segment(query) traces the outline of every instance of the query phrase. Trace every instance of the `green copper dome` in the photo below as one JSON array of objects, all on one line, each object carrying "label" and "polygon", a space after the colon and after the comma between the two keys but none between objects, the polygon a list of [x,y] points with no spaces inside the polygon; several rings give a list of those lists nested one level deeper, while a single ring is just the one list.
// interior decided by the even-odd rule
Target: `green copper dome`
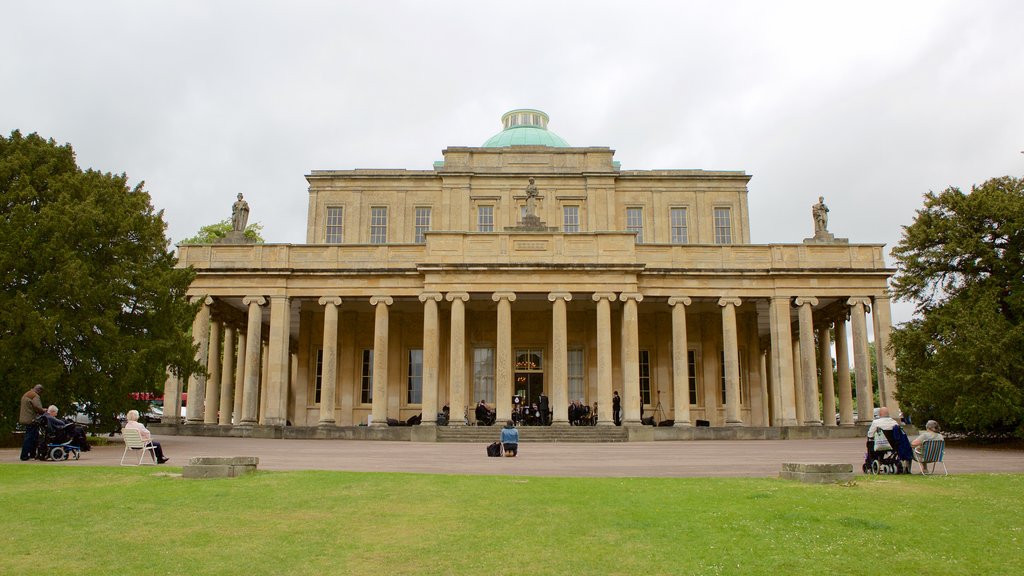
[{"label": "green copper dome", "polygon": [[549,119],[548,115],[542,111],[530,109],[517,109],[505,113],[502,117],[503,131],[493,136],[484,143],[482,147],[534,146],[571,147],[568,143],[555,133],[548,131],[547,126]]}]

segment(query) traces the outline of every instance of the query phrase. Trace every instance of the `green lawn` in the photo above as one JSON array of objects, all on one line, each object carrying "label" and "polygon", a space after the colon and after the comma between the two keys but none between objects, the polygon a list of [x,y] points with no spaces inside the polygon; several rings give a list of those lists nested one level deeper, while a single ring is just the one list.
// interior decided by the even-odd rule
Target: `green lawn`
[{"label": "green lawn", "polygon": [[618,574],[634,576],[641,574],[1024,574],[1024,475],[974,475],[859,478],[853,485],[808,485],[772,479],[597,479],[316,472],[262,472],[238,479],[183,480],[173,468],[106,468],[10,464],[0,466],[0,574],[309,574],[397,575],[402,574]]}]

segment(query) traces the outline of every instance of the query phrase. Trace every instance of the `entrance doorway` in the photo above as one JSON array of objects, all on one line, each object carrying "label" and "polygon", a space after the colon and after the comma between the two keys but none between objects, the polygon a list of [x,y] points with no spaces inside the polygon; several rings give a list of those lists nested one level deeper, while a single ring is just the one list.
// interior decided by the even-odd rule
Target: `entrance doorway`
[{"label": "entrance doorway", "polygon": [[533,403],[538,402],[538,397],[544,392],[543,351],[538,349],[521,349],[516,351],[514,380],[515,384],[514,394],[521,397],[522,401],[528,406]]}]

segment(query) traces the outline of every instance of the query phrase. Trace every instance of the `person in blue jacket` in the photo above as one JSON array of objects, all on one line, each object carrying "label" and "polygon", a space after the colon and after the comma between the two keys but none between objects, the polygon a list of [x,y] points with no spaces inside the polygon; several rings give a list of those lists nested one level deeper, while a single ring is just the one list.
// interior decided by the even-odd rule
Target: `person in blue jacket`
[{"label": "person in blue jacket", "polygon": [[509,420],[501,431],[500,440],[506,455],[514,457],[517,453],[519,439],[519,435],[518,431],[515,427],[513,422]]}]

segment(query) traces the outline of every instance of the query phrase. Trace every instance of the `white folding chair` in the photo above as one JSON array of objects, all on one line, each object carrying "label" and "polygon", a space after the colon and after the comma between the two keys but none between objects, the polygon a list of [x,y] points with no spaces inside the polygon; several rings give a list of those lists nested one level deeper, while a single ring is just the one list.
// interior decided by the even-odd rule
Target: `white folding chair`
[{"label": "white folding chair", "polygon": [[[941,464],[945,475],[949,475],[943,460],[944,452],[944,440],[926,440],[920,444],[920,454],[915,453],[912,468],[914,462],[918,463],[921,473],[926,475],[930,475],[937,472],[937,465]],[[924,465],[932,464],[932,472],[925,471]]]},{"label": "white folding chair", "polygon": [[145,456],[148,450],[152,458],[152,465],[157,464],[156,447],[141,437],[140,431],[136,429],[124,428],[122,432],[125,448],[120,465],[125,466],[125,459],[131,450],[140,450],[140,458],[138,464],[126,464],[129,465],[144,465]]}]

